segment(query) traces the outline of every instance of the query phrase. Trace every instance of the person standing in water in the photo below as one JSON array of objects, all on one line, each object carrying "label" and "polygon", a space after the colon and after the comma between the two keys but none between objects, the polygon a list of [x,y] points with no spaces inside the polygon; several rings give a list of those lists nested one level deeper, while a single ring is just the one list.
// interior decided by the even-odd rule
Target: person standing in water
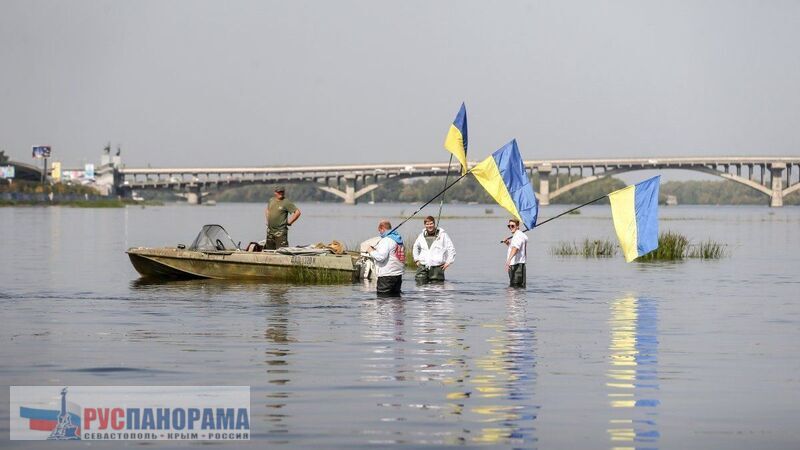
[{"label": "person standing in water", "polygon": [[431,215],[424,219],[424,229],[417,238],[413,246],[413,258],[417,266],[417,270],[415,278],[418,283],[422,284],[430,282],[443,282],[445,279],[445,272],[449,266],[453,264],[456,252],[453,244],[449,236],[443,229],[436,227],[435,220]]},{"label": "person standing in water", "polygon": [[518,219],[510,219],[507,226],[513,235],[503,241],[508,247],[505,268],[509,276],[510,287],[517,287],[522,288],[526,287],[526,273],[525,269],[527,250],[528,236],[519,228],[520,222]]},{"label": "person standing in water", "polygon": [[369,247],[370,255],[375,262],[377,270],[377,292],[378,296],[396,296],[401,293],[402,277],[405,267],[405,253],[403,239],[397,232],[392,230],[392,225],[387,219],[383,219],[379,222],[378,229],[381,238],[377,244]]}]

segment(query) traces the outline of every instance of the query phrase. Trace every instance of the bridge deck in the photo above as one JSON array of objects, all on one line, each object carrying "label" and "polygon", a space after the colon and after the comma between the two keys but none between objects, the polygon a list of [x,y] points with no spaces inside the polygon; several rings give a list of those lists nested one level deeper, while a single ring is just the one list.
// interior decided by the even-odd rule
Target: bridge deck
[{"label": "bridge deck", "polygon": [[[272,173],[345,172],[385,170],[386,171],[419,170],[446,171],[447,162],[425,162],[423,163],[398,163],[376,164],[297,166],[232,167],[185,167],[163,168],[120,168],[119,172],[126,175],[165,174],[232,174],[251,173],[255,174]],[[765,164],[776,162],[782,162],[788,164],[800,164],[800,156],[796,157],[728,157],[642,158],[591,159],[533,160],[524,161],[525,167],[537,167],[547,165],[554,166],[610,166],[629,165],[636,166],[657,165],[681,166],[686,165]],[[470,167],[476,165],[478,161],[468,161]]]},{"label": "bridge deck", "polygon": [[[356,199],[374,189],[385,179],[442,176],[447,172],[447,163],[416,163],[294,166],[232,167],[116,168],[117,189],[189,189],[197,196],[200,190],[212,187],[230,187],[251,184],[310,182],[318,184],[320,188],[343,198],[346,203],[355,203]],[[768,157],[724,156],[720,157],[692,157],[528,160],[523,162],[531,174],[539,172],[539,184],[537,193],[543,205],[548,204],[550,200],[592,181],[630,171],[654,169],[688,169],[718,176],[737,182],[770,196],[772,206],[782,205],[782,197],[800,189],[800,157],[782,156]],[[554,190],[550,190],[550,177],[554,178]],[[566,184],[562,183],[560,175],[567,175]],[[469,168],[478,163],[470,161]],[[458,172],[457,164],[451,171]]]}]

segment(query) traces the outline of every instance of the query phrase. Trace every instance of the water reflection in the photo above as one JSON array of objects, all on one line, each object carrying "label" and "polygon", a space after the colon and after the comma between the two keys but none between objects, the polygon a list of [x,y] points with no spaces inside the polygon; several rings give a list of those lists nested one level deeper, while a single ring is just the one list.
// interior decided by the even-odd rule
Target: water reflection
[{"label": "water reflection", "polygon": [[504,443],[528,448],[537,441],[533,422],[537,417],[539,406],[532,403],[536,378],[535,369],[536,364],[535,349],[536,340],[534,327],[527,324],[525,291],[509,290],[506,305],[506,316],[504,322],[485,325],[491,332],[486,341],[491,345],[487,355],[476,359],[475,375],[471,381],[475,388],[475,399],[478,406],[471,407],[470,411],[478,415],[477,420],[484,424],[477,435],[472,438],[474,442],[495,444]]},{"label": "water reflection", "polygon": [[285,295],[291,286],[284,283],[271,282],[255,279],[239,279],[235,280],[202,278],[190,279],[145,277],[141,276],[130,281],[129,286],[134,290],[151,291],[155,293],[181,294],[182,299],[197,295],[205,294],[216,296],[224,296],[233,293],[245,292],[249,295],[260,295],[274,293],[278,295]]},{"label": "water reflection", "polygon": [[266,396],[267,400],[266,404],[267,412],[266,416],[267,426],[266,435],[269,436],[270,443],[277,444],[289,443],[288,439],[280,439],[289,432],[287,420],[290,416],[284,411],[290,399],[290,392],[287,386],[291,381],[290,358],[292,354],[290,345],[293,341],[290,328],[290,319],[291,307],[287,298],[288,287],[271,286],[267,291],[267,324],[264,334],[264,338],[268,343],[265,350],[265,360],[268,386]]},{"label": "water reflection", "polygon": [[[421,304],[420,312],[414,316],[412,329],[416,346],[416,358],[415,371],[419,380],[436,383],[445,387],[444,392],[438,388],[436,398],[429,400],[428,404],[435,410],[439,411],[437,415],[439,419],[458,419],[463,413],[465,402],[471,394],[467,381],[471,377],[470,368],[468,364],[470,346],[466,344],[466,330],[468,319],[460,314],[456,306],[456,299],[449,289],[449,283],[428,285],[420,288],[420,292],[425,292],[427,298]],[[462,443],[468,438],[463,429],[448,433],[446,443]]]},{"label": "water reflection", "polygon": [[[447,422],[458,423],[470,394],[466,384],[469,377],[468,357],[469,346],[465,344],[466,325],[469,320],[456,309],[454,296],[440,285],[438,289],[425,289],[423,297],[414,299],[410,296],[366,302],[363,311],[365,341],[371,344],[362,372],[361,381],[377,384],[385,393],[378,405],[380,409],[376,429],[364,430],[371,438],[370,443],[460,444],[468,440],[469,432],[460,425],[443,430],[429,430],[424,424]],[[397,383],[413,383],[413,391],[396,391]],[[399,432],[388,424],[407,423],[411,428],[405,432]]]},{"label": "water reflection", "polygon": [[608,398],[612,413],[608,429],[613,449],[644,449],[657,448],[660,436],[657,424],[659,399],[658,362],[658,319],[656,302],[651,299],[627,297],[612,301],[610,324],[611,335],[610,352],[610,366],[607,373]]},{"label": "water reflection", "polygon": [[412,372],[408,366],[405,355],[406,334],[405,323],[405,300],[398,297],[393,298],[380,298],[365,303],[362,309],[362,321],[365,325],[362,338],[369,344],[368,353],[364,358],[359,381],[376,385],[386,392],[378,396],[378,407],[388,409],[381,413],[377,423],[371,421],[369,425],[364,427],[363,434],[367,436],[369,444],[384,443],[405,443],[402,433],[392,432],[386,424],[407,421],[404,412],[403,393],[391,393],[390,389],[397,382],[407,381],[407,375]]}]

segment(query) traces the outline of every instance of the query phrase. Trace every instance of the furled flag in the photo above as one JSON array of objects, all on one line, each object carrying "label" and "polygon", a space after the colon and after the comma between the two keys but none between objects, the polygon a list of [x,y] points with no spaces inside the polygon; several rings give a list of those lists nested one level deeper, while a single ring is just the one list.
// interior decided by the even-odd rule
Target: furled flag
[{"label": "furled flag", "polygon": [[538,214],[538,203],[532,186],[528,177],[515,139],[472,168],[471,172],[480,183],[498,204],[506,209],[529,229],[535,228]]},{"label": "furled flag", "polygon": [[654,250],[658,247],[658,204],[660,175],[613,192],[608,195],[611,203],[613,222],[626,262],[630,262],[637,258]]},{"label": "furled flag", "polygon": [[467,153],[468,143],[467,116],[465,104],[463,102],[448,132],[444,145],[445,149],[452,153],[460,163],[462,167],[462,175],[466,174],[467,170]]}]

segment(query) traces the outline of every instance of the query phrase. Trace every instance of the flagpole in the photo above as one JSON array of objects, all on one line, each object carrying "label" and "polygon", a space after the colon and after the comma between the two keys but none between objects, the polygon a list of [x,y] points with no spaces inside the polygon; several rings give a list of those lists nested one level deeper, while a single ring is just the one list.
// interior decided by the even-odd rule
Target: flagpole
[{"label": "flagpole", "polygon": [[[540,223],[536,224],[534,228],[538,228],[543,225],[549,222],[567,214],[571,212],[586,206],[601,200],[610,194],[606,194],[602,196],[580,205],[563,212],[559,214]],[[503,243],[512,237],[509,237],[499,242]],[[531,230],[527,229],[522,232],[526,233]]]},{"label": "flagpole", "polygon": [[[449,181],[449,177],[451,169],[453,154],[451,153],[448,165],[448,168],[445,181],[444,186],[447,186]],[[444,194],[441,200],[436,222],[436,226],[438,227],[440,222],[441,214],[443,205],[445,198]]]},{"label": "flagpole", "polygon": [[390,232],[392,232],[396,230],[409,220],[415,216],[424,208],[442,195],[448,190],[468,175],[471,171],[471,169],[465,173],[458,178],[452,183],[446,187],[436,195],[421,206],[413,213],[399,224],[393,228]]},{"label": "flagpole", "polygon": [[556,219],[564,215],[581,208],[588,205],[596,202],[608,196],[606,193],[605,195],[570,209],[544,221],[536,225],[536,228],[546,223]]}]

